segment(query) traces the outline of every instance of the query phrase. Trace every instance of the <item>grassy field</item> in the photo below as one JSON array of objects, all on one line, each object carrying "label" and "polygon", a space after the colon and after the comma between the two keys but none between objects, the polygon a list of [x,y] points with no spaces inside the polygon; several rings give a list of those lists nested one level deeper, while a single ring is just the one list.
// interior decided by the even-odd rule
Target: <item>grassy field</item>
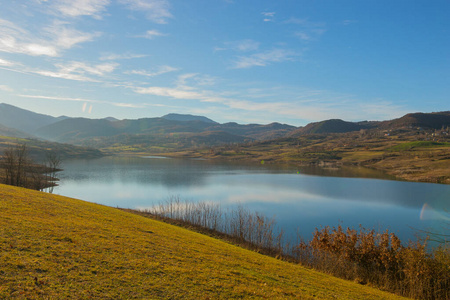
[{"label": "grassy field", "polygon": [[209,237],[164,223],[112,208],[68,198],[0,184],[0,299],[90,299],[156,299],[166,298],[175,299],[229,299],[233,298],[300,299],[395,299],[399,297],[365,286],[342,280],[304,268],[298,265],[267,257]]},{"label": "grassy field", "polygon": [[305,137],[280,139],[272,141],[258,142],[239,145],[218,146],[208,150],[198,149],[169,153],[161,153],[161,155],[179,157],[199,157],[216,159],[252,161],[264,161],[270,163],[285,163],[293,165],[336,166],[363,166],[379,170],[403,180],[450,184],[450,144],[448,136],[441,137],[442,141],[416,141],[419,137],[413,132],[407,131],[392,132],[389,136],[369,135],[363,135],[358,132],[353,132],[341,134],[317,135],[312,135]]}]

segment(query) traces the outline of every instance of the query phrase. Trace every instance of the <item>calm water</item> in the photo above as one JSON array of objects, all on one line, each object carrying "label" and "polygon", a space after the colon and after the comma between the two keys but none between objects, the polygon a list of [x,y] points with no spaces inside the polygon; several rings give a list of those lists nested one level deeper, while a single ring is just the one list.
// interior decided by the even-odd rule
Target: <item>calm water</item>
[{"label": "calm water", "polygon": [[444,185],[406,182],[381,179],[387,177],[380,173],[364,169],[320,169],[308,168],[304,169],[256,164],[242,164],[220,163],[202,160],[152,158],[124,158],[110,157],[93,160],[64,161],[60,185],[54,193],[115,207],[132,208],[148,208],[173,196],[178,196],[183,200],[219,202],[223,208],[234,207],[241,203],[251,210],[263,213],[269,217],[274,217],[279,225],[291,234],[298,230],[305,238],[309,238],[316,227],[328,225],[332,226],[343,225],[357,228],[361,223],[365,228],[388,229],[395,232],[403,239],[413,238],[415,233],[410,227],[420,229],[431,228],[435,231],[442,231],[443,226],[450,223],[450,186]]}]

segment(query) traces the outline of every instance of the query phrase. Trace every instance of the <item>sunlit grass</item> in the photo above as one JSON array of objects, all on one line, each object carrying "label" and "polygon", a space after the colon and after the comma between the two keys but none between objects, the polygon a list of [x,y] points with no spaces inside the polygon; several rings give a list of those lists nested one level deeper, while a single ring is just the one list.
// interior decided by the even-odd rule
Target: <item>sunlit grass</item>
[{"label": "sunlit grass", "polygon": [[398,297],[371,288],[342,280],[304,268],[300,266],[258,254],[194,232],[112,208],[54,195],[8,186],[0,185],[0,298],[31,299],[84,299],[89,298],[108,299],[151,298],[200,299],[259,298],[276,299],[285,298],[374,299],[393,299]]}]

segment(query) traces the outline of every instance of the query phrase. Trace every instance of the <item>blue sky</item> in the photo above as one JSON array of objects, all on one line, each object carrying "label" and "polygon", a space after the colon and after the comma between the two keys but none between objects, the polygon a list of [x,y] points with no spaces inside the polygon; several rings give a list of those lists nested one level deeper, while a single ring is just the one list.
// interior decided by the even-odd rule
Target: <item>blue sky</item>
[{"label": "blue sky", "polygon": [[168,113],[186,113],[206,116],[219,122],[258,123],[280,122],[299,126],[314,121],[336,118],[352,121],[393,119],[410,112],[426,112],[450,110],[450,4],[449,0],[363,0],[346,1],[259,0],[18,0],[4,2],[0,11],[0,101],[38,112],[58,116],[101,118],[110,116],[130,119],[161,116]]}]

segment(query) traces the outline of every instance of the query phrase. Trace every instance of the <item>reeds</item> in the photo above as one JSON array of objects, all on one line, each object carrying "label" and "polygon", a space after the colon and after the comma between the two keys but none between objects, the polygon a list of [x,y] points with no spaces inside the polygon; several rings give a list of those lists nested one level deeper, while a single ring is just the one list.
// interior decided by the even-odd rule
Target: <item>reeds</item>
[{"label": "reeds", "polygon": [[282,259],[289,260],[348,280],[352,280],[362,284],[367,284],[404,296],[420,299],[450,299],[450,247],[446,243],[432,250],[427,250],[427,239],[403,244],[397,236],[387,230],[381,233],[361,227],[357,229],[327,226],[321,229],[316,229],[311,240],[306,242],[298,234],[296,243],[286,237],[283,230],[277,226],[275,220],[256,212],[252,212],[241,204],[234,209],[224,210],[216,203],[181,201],[179,197],[171,197],[164,202],[140,212],[178,225],[194,228],[199,231],[220,237],[255,251]]}]

